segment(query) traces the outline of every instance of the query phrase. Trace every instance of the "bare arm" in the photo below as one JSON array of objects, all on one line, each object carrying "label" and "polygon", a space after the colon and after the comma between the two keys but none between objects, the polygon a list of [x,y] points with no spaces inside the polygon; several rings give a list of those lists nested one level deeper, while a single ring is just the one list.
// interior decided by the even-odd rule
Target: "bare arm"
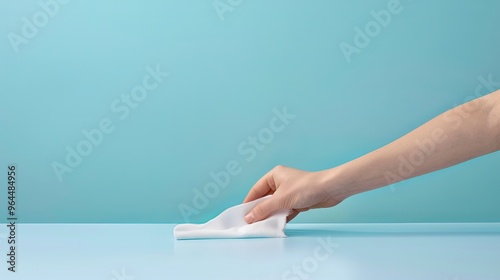
[{"label": "bare arm", "polygon": [[258,205],[247,215],[246,219],[249,223],[261,220],[277,209],[286,208],[293,209],[292,218],[301,212],[313,208],[332,207],[350,196],[451,166],[479,156],[500,150],[500,90],[490,94],[471,101],[448,111],[438,116],[393,142],[383,147],[335,168],[317,172],[308,172],[281,166],[273,169],[256,183],[246,197],[245,202],[251,201],[267,194],[273,194],[272,198]]},{"label": "bare arm", "polygon": [[349,187],[345,191],[345,197],[358,193],[381,187],[400,181],[448,167],[476,157],[496,151],[500,149],[500,91],[495,92],[457,107],[438,116],[399,139],[383,147],[339,167],[339,171]]}]

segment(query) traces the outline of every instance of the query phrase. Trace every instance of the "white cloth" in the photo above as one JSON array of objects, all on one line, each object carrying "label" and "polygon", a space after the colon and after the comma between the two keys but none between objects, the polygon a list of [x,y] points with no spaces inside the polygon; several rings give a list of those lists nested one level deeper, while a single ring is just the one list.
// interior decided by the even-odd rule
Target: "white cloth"
[{"label": "white cloth", "polygon": [[224,211],[216,217],[204,224],[181,224],[176,226],[173,231],[175,239],[191,239],[214,238],[243,238],[266,237],[286,237],[284,230],[286,223],[286,218],[289,214],[290,210],[284,209],[278,210],[265,220],[249,224],[244,221],[244,216],[255,206],[259,203],[271,197],[270,195],[247,203],[231,207]]}]

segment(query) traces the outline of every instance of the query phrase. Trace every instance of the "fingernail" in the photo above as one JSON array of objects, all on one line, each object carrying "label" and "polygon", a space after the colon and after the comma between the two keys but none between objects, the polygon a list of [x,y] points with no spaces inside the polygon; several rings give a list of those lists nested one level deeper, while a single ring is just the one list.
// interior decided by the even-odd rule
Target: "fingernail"
[{"label": "fingernail", "polygon": [[248,213],[250,214],[247,214],[244,218],[245,221],[249,224],[250,224],[254,221],[254,217],[253,213]]}]

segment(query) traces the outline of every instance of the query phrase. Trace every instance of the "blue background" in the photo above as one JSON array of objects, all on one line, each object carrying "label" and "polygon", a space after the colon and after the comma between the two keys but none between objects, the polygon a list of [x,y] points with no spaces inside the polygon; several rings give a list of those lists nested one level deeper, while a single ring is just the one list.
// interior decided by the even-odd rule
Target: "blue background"
[{"label": "blue background", "polygon": [[[500,81],[500,37],[498,17],[500,6],[499,1],[400,1],[402,10],[348,63],[339,46],[343,41],[352,45],[356,27],[362,28],[374,18],[369,11],[386,9],[388,1],[243,1],[220,16],[211,1],[73,1],[59,5],[59,9],[28,43],[19,45],[17,54],[8,34],[22,35],[23,17],[33,22],[33,16],[43,10],[38,1],[2,1],[0,7],[0,183],[6,187],[7,165],[14,164],[18,167],[18,215],[21,222],[174,222],[186,222],[178,208],[181,204],[192,205],[194,193],[212,180],[208,173],[221,171],[231,159],[239,162],[242,171],[195,215],[190,216],[191,222],[203,222],[230,206],[240,203],[253,183],[275,165],[280,164],[308,170],[326,169],[346,162],[388,143],[442,112],[462,103],[474,93],[482,77]],[[353,197],[334,208],[310,211],[297,218],[299,222],[500,222],[499,152],[441,171]],[[95,129],[104,118],[109,118],[115,127],[71,173],[64,173],[62,183],[53,171],[52,162],[64,163],[67,146],[74,147],[85,138],[81,131]],[[122,121],[110,108],[111,103],[123,94],[128,95],[156,65],[170,75]],[[239,144],[268,126],[274,115],[273,109],[283,109],[297,116],[250,161],[237,150]],[[2,209],[6,209],[5,187],[0,194]]]}]

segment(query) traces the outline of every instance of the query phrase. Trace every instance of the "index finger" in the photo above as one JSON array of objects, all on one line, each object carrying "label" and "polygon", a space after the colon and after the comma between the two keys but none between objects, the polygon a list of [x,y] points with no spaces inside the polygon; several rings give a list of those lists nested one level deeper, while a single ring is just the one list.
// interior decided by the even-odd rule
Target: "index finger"
[{"label": "index finger", "polygon": [[246,203],[265,196],[274,192],[276,189],[272,172],[272,170],[271,170],[258,180],[250,190],[247,195],[243,202],[244,203]]}]

